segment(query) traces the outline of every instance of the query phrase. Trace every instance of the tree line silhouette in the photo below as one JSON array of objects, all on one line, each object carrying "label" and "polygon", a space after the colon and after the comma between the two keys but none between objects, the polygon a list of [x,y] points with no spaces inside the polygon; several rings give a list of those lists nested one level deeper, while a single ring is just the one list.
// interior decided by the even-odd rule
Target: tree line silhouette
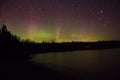
[{"label": "tree line silhouette", "polygon": [[[26,55],[38,53],[54,52],[62,51],[66,51],[81,50],[96,49],[101,49],[112,48],[116,48],[120,47],[120,41],[116,41],[112,40],[110,41],[106,41],[90,42],[73,42],[75,41],[69,42],[64,42],[60,43],[54,42],[54,41],[50,43],[51,42],[44,42],[44,41],[41,43],[36,43],[27,39],[28,40],[21,40],[20,37],[19,37],[15,35],[11,34],[11,32],[7,30],[7,26],[5,25],[3,25],[0,30],[0,42],[1,46],[0,44],[1,52],[4,52],[9,54],[7,55],[12,55],[13,52],[14,53],[19,52],[17,51],[21,51],[21,53],[19,54],[13,54],[13,55]],[[11,52],[12,52],[11,54],[9,53]],[[4,55],[3,53],[2,55]]]},{"label": "tree line silhouette", "polygon": [[115,48],[119,48],[120,46],[120,41],[106,41],[90,42],[73,42],[75,41],[69,42],[64,42],[60,43],[54,42],[48,43],[50,42],[44,42],[44,41],[41,43],[36,43],[32,41],[28,40],[21,40],[19,36],[14,35],[8,30],[6,25],[3,25],[0,30],[0,50],[1,54],[0,52],[1,57],[3,57],[10,58],[14,60],[14,59],[21,61],[23,58],[23,60],[27,60],[31,57],[28,56],[31,54],[41,53],[54,52],[67,51],[82,50],[100,49]]}]

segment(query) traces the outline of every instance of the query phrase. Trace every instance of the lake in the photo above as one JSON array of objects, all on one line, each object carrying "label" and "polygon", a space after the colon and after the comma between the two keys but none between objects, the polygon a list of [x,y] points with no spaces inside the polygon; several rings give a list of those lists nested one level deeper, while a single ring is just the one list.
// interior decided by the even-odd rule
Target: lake
[{"label": "lake", "polygon": [[82,77],[86,77],[90,78],[93,77],[98,79],[98,78],[100,79],[104,78],[104,79],[108,78],[106,79],[115,79],[119,78],[120,70],[120,48],[115,48],[117,49],[111,49],[95,50],[89,50],[83,51],[85,50],[79,51],[57,52],[54,53],[50,52],[51,53],[37,54],[33,55],[32,60],[33,63],[42,65],[49,68],[57,71],[63,74],[72,76],[79,79],[80,79],[82,75]]}]

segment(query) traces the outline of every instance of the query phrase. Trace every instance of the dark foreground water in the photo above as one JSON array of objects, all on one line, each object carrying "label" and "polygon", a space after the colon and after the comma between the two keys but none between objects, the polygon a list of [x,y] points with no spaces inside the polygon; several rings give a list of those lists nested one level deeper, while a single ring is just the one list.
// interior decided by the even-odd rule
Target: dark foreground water
[{"label": "dark foreground water", "polygon": [[98,50],[94,50],[80,51],[64,52],[51,53],[43,54],[39,54],[33,55],[32,62],[38,64],[40,64],[44,66],[57,71],[65,75],[69,75],[74,77],[75,78],[80,79],[84,77],[86,79],[95,78],[97,80],[109,79],[110,80],[110,79],[115,80],[120,79],[119,77],[120,75],[120,48],[118,49],[112,49]]}]

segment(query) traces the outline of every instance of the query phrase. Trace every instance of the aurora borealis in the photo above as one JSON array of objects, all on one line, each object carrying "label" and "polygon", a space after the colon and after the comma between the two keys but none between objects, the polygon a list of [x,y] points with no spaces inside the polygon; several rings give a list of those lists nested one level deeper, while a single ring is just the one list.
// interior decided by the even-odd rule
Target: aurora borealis
[{"label": "aurora borealis", "polygon": [[66,41],[89,41],[108,40],[120,40],[120,35],[119,37],[120,31],[120,9],[119,0],[0,0],[0,25],[5,24],[6,24],[11,32],[19,36],[23,39],[30,39],[37,42],[44,41],[53,41],[53,40],[57,42]]}]

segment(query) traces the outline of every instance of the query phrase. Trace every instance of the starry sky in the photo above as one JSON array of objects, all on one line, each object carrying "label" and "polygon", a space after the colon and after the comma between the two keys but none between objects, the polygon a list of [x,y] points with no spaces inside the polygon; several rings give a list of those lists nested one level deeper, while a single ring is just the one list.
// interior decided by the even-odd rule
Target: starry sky
[{"label": "starry sky", "polygon": [[120,35],[119,37],[120,31],[120,5],[119,0],[0,0],[0,25],[4,24],[8,26],[8,28],[12,33],[17,35],[21,37],[23,39],[29,39],[37,42],[46,41],[53,41],[53,40],[57,42],[68,41],[89,41],[108,40],[120,40]]}]

